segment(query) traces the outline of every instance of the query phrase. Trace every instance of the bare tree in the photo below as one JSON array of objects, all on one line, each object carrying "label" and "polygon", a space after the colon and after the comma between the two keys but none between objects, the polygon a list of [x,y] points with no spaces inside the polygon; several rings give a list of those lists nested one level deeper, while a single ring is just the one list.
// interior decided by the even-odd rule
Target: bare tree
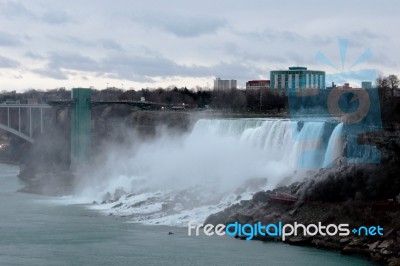
[{"label": "bare tree", "polygon": [[387,79],[388,79],[388,81],[391,93],[391,96],[394,96],[394,90],[400,88],[398,87],[399,85],[399,80],[397,76],[398,75],[394,75],[393,74],[389,75]]},{"label": "bare tree", "polygon": [[381,75],[379,75],[376,80],[377,87],[381,98],[386,98],[387,94],[387,90],[389,90],[389,82],[388,78]]},{"label": "bare tree", "polygon": [[385,88],[389,87],[389,83],[388,78],[381,75],[379,75],[376,80],[377,86],[379,88]]}]

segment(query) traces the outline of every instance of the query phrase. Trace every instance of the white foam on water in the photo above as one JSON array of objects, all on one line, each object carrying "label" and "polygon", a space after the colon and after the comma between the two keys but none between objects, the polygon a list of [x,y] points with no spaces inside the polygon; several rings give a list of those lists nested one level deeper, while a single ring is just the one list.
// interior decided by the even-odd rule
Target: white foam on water
[{"label": "white foam on water", "polygon": [[[77,189],[74,199],[76,203],[90,203],[97,202],[89,206],[104,213],[121,216],[129,216],[133,222],[182,226],[186,226],[189,221],[202,223],[207,216],[241,201],[250,199],[254,193],[261,190],[272,189],[279,185],[283,185],[303,179],[307,172],[303,169],[299,169],[299,165],[311,165],[318,168],[324,166],[325,150],[329,143],[324,143],[323,136],[327,126],[325,121],[292,121],[285,119],[220,119],[216,120],[199,120],[190,133],[180,136],[173,136],[166,134],[150,142],[136,144],[134,148],[118,149],[109,149],[106,159],[99,164],[91,175],[84,178],[77,185]],[[319,152],[307,153],[306,150],[316,150]]]}]

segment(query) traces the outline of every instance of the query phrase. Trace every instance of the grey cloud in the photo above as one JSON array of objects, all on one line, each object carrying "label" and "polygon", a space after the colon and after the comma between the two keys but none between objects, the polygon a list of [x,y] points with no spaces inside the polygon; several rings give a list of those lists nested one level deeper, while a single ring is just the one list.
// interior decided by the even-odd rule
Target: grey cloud
[{"label": "grey cloud", "polygon": [[291,61],[289,59],[289,58],[281,53],[272,52],[267,49],[266,50],[261,52],[257,51],[253,51],[250,49],[245,49],[237,47],[235,48],[229,45],[225,47],[225,51],[230,55],[233,56],[239,60],[243,61],[264,62],[279,62],[283,63]]},{"label": "grey cloud", "polygon": [[81,47],[85,48],[92,47],[101,47],[107,50],[113,50],[118,52],[122,52],[125,51],[123,47],[118,43],[111,39],[106,39],[90,40],[83,38],[78,38],[74,36],[64,36],[52,35],[48,35],[47,38],[52,41],[54,41],[60,43],[66,43],[72,45],[76,47]]},{"label": "grey cloud", "polygon": [[260,31],[238,31],[234,29],[231,29],[232,32],[237,35],[246,38],[259,42],[264,42],[267,44],[274,43],[278,43],[282,47],[289,48],[293,50],[293,46],[297,47],[296,48],[304,46],[304,48],[311,47],[323,47],[333,43],[337,43],[338,38],[330,36],[326,36],[319,34],[314,34],[310,36],[304,35],[297,32],[296,31],[284,30],[283,31],[270,28],[265,29]]},{"label": "grey cloud", "polygon": [[46,58],[41,55],[30,51],[29,51],[25,53],[24,56],[32,59],[44,59]]},{"label": "grey cloud", "polygon": [[54,69],[63,68],[68,69],[88,71],[92,71],[98,69],[98,65],[96,61],[88,57],[80,55],[81,54],[71,53],[54,53],[50,55],[50,60],[49,67],[50,67]]},{"label": "grey cloud", "polygon": [[10,19],[16,19],[21,17],[32,18],[36,18],[35,14],[27,9],[26,7],[19,2],[12,1],[8,1],[6,2],[0,3],[0,13],[1,15]]},{"label": "grey cloud", "polygon": [[[339,37],[348,39],[348,54],[346,64],[350,64],[350,61],[355,60],[373,44],[376,44],[377,41],[387,39],[382,33],[376,33],[366,29],[359,29],[343,36],[326,36],[319,34],[315,34],[310,36],[304,35],[289,31],[283,31],[268,29],[264,30],[255,32],[231,31],[240,36],[260,43],[265,43],[266,47],[265,53],[260,52],[259,50],[229,49],[229,51],[234,53],[236,57],[241,58],[244,60],[248,59],[261,61],[264,60],[269,63],[291,64],[312,65],[319,62],[315,58],[316,53],[320,51],[336,64],[340,64],[340,53],[338,41]],[[391,65],[390,60],[385,61],[382,57],[375,57],[374,61],[368,59],[367,63],[382,63],[383,61],[385,65]],[[372,48],[373,54],[375,53]]]},{"label": "grey cloud", "polygon": [[43,76],[50,77],[56,79],[62,79],[60,80],[68,79],[68,74],[63,70],[69,70],[92,71],[98,71],[99,67],[96,61],[88,57],[83,56],[75,53],[53,53],[49,56],[48,61],[49,61],[45,68],[37,69],[33,69],[34,72]]},{"label": "grey cloud", "polygon": [[106,49],[120,51],[124,51],[124,50],[121,45],[114,41],[112,40],[103,39],[99,40],[103,47]]},{"label": "grey cloud", "polygon": [[351,35],[355,40],[359,40],[361,38],[363,41],[368,40],[380,39],[383,40],[388,38],[388,36],[379,32],[374,32],[365,28],[358,30],[352,32]]},{"label": "grey cloud", "polygon": [[21,43],[17,37],[13,35],[3,32],[0,31],[0,46],[16,46],[21,44]]},{"label": "grey cloud", "polygon": [[67,23],[72,22],[72,20],[70,16],[65,12],[63,11],[58,11],[54,10],[52,11],[48,11],[44,13],[41,17],[41,20],[45,22],[46,23],[53,25],[58,25]]},{"label": "grey cloud", "polygon": [[302,42],[302,43],[307,39],[294,31],[289,31],[287,30],[281,31],[269,28],[259,31],[239,31],[235,29],[231,28],[231,31],[235,34],[243,37],[252,39],[255,41],[279,42]]},{"label": "grey cloud", "polygon": [[96,45],[96,43],[94,41],[85,39],[86,38],[79,38],[74,36],[66,35],[47,35],[46,37],[50,40],[58,43],[62,43],[64,44],[66,43],[72,45],[76,47],[86,47],[84,48],[91,47],[95,47]]},{"label": "grey cloud", "polygon": [[331,44],[336,41],[333,37],[327,36],[316,35],[312,36],[310,40],[314,45],[319,46],[325,46]]},{"label": "grey cloud", "polygon": [[221,63],[213,66],[181,65],[169,59],[159,56],[150,56],[146,57],[142,56],[117,56],[108,58],[102,62],[102,65],[107,67],[112,72],[117,74],[119,78],[123,78],[132,79],[133,76],[146,76],[150,77],[163,76],[178,76],[193,77],[216,76],[214,75],[237,77],[239,78],[246,77],[252,72],[248,66],[245,66],[239,62]]},{"label": "grey cloud", "polygon": [[0,57],[0,68],[15,68],[21,65],[20,64],[20,63],[14,60],[1,56]]},{"label": "grey cloud", "polygon": [[107,66],[107,69],[116,74],[116,78],[122,78],[132,80],[139,78],[145,77],[145,78],[173,76],[192,77],[204,77],[217,76],[229,78],[244,79],[242,80],[252,78],[259,73],[257,69],[253,67],[244,65],[242,62],[224,62],[210,66],[186,65],[181,65],[171,60],[158,56],[145,57],[141,56],[119,57],[115,57],[109,58],[102,62],[102,66]]},{"label": "grey cloud", "polygon": [[288,59],[290,59],[290,63],[296,63],[301,65],[308,64],[315,61],[315,57],[313,56],[311,57],[302,53],[300,53],[293,51],[289,51],[291,52],[286,53],[286,60],[284,61],[288,61]]},{"label": "grey cloud", "polygon": [[331,82],[333,81],[339,83],[343,83],[347,82],[352,81],[360,83],[363,81],[370,81],[375,82],[376,79],[378,74],[376,70],[370,69],[365,69],[361,70],[351,71],[335,73],[326,75],[326,80],[327,82]]},{"label": "grey cloud", "polygon": [[384,34],[380,32],[374,32],[370,30],[365,28],[361,28],[353,31],[348,32],[347,34],[343,34],[340,38],[344,38],[348,40],[349,49],[350,48],[365,48],[363,49],[369,48],[374,44],[381,42],[381,43],[390,42],[393,36],[389,36]]},{"label": "grey cloud", "polygon": [[23,18],[29,19],[35,21],[40,21],[49,24],[54,25],[58,25],[73,22],[73,20],[69,14],[64,11],[60,10],[47,10],[41,15],[34,12],[30,10],[26,7],[20,2],[16,1],[8,1],[0,4],[0,15],[12,20]]},{"label": "grey cloud", "polygon": [[366,60],[364,64],[368,66],[376,68],[379,67],[384,67],[382,68],[389,67],[395,69],[399,69],[399,63],[396,57],[392,54],[385,51],[377,51],[379,52],[372,51],[372,56]]},{"label": "grey cloud", "polygon": [[[333,39],[329,37],[322,37],[319,35],[314,35],[310,37],[307,37],[295,32],[286,30],[282,31],[271,29],[266,29],[261,31],[247,32],[232,30],[233,33],[237,35],[242,39],[246,39],[247,43],[242,46],[227,46],[226,48],[229,53],[234,55],[242,60],[249,60],[261,62],[273,63],[280,62],[278,63],[301,64],[311,63],[315,57],[310,47],[315,47],[315,53],[318,49],[318,47],[324,47]],[[258,49],[249,49],[249,46],[253,43],[257,44]],[[260,48],[260,45],[264,46],[266,48]]]},{"label": "grey cloud", "polygon": [[33,72],[45,77],[48,77],[59,80],[67,80],[68,78],[68,76],[63,72],[59,69],[52,69],[48,67],[49,68],[39,69],[34,69]]},{"label": "grey cloud", "polygon": [[194,66],[186,66],[180,65],[171,60],[168,59],[161,56],[154,55],[144,56],[127,56],[122,54],[109,57],[103,60],[102,64],[104,67],[103,71],[105,72],[112,73],[114,78],[119,79],[126,79],[134,81],[143,81],[152,82],[154,77],[181,76],[200,76],[206,72],[207,68]]},{"label": "grey cloud", "polygon": [[117,54],[98,60],[75,53],[52,53],[48,59],[48,63],[45,68],[33,70],[36,73],[45,76],[57,79],[68,79],[68,71],[83,71],[92,72],[99,77],[105,77],[117,79],[124,79],[141,82],[152,82],[155,77],[181,76],[184,77],[202,77],[217,76],[241,79],[247,79],[253,77],[257,72],[256,68],[247,66],[240,62],[224,62],[213,66],[181,65],[171,60],[161,56],[153,55],[146,56],[136,55],[127,55],[123,53]]},{"label": "grey cloud", "polygon": [[277,62],[282,63],[294,63],[292,62],[303,63],[304,61],[304,55],[298,51],[292,51],[285,53],[270,49],[267,44],[266,44],[264,49],[248,49],[248,45],[238,45],[234,43],[226,43],[223,48],[223,52],[232,56],[238,61],[247,62],[257,62],[265,64],[269,64]]},{"label": "grey cloud", "polygon": [[133,20],[146,26],[155,27],[175,35],[179,37],[187,38],[191,37],[195,37],[206,34],[211,34],[216,32],[220,28],[224,27],[226,24],[225,20],[208,16],[207,17],[201,16],[189,16],[176,14],[172,15],[166,14],[150,14],[152,15],[140,16],[134,16]]},{"label": "grey cloud", "polygon": [[173,62],[166,59],[160,58],[136,56],[117,55],[105,58],[98,61],[75,53],[52,53],[49,57],[47,66],[43,69],[36,69],[35,73],[45,76],[57,79],[68,79],[68,70],[94,72],[97,77],[106,77],[116,79],[124,79],[136,81],[153,81],[150,77],[172,74],[171,69],[178,67]]},{"label": "grey cloud", "polygon": [[277,33],[277,38],[284,41],[289,42],[300,42],[298,41],[304,42],[306,38],[297,33],[292,31],[289,31],[285,30],[287,31],[275,32],[276,35]]},{"label": "grey cloud", "polygon": [[257,67],[245,65],[243,63],[239,62],[231,62],[227,63],[220,63],[209,68],[205,74],[209,74],[204,76],[217,76],[222,78],[231,79],[236,79],[240,81],[252,79],[259,77],[257,76],[263,73],[256,68]]}]

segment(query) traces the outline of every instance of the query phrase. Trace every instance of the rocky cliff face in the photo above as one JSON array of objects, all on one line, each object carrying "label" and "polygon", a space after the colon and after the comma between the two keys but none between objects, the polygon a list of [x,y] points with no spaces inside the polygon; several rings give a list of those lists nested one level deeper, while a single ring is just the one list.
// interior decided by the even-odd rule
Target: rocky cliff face
[{"label": "rocky cliff face", "polygon": [[[236,222],[254,224],[258,222],[264,224],[281,222],[293,224],[295,222],[306,224],[332,224],[347,223],[355,227],[366,225],[381,225],[384,229],[384,236],[375,237],[369,236],[363,237],[351,235],[347,237],[323,237],[319,236],[307,237],[303,236],[291,237],[285,242],[294,245],[305,245],[337,250],[345,254],[360,254],[373,260],[388,263],[392,265],[400,265],[400,171],[400,162],[399,158],[400,146],[400,130],[393,127],[382,132],[370,133],[360,136],[359,142],[375,145],[380,149],[382,156],[381,164],[370,165],[364,164],[347,164],[343,157],[339,163],[338,167],[329,169],[321,169],[317,174],[307,177],[303,182],[281,187],[271,191],[261,191],[253,195],[253,199],[231,206],[223,211],[209,216],[203,224],[226,224]],[[277,238],[259,236],[255,239],[266,241],[281,241]]]},{"label": "rocky cliff face", "polygon": [[125,106],[118,106],[114,107],[106,107],[102,110],[97,110],[92,117],[93,121],[93,137],[96,142],[97,138],[102,139],[106,139],[109,137],[113,138],[118,136],[122,133],[121,130],[130,131],[134,130],[137,133],[142,137],[151,137],[156,135],[157,131],[161,129],[181,133],[186,131],[192,126],[192,116],[184,112],[175,112],[171,111],[165,112],[148,111],[132,110]]},{"label": "rocky cliff face", "polygon": [[[312,200],[303,198],[302,190],[317,189],[319,181],[309,184],[301,183],[279,188],[272,191],[262,191],[254,194],[252,199],[232,206],[223,211],[209,216],[203,224],[227,224],[236,222],[254,224],[260,222],[264,225],[271,223],[293,224],[297,222],[305,225],[322,223],[322,225],[347,223],[352,227],[379,225],[384,228],[384,236],[356,236],[351,233],[347,237],[333,236],[324,237],[319,235],[313,236],[305,236],[301,233],[297,236],[289,236],[284,243],[295,245],[308,246],[335,250],[345,254],[355,254],[365,256],[372,260],[397,265],[400,261],[400,205],[392,201],[383,201],[361,200],[357,198],[357,192],[355,198],[344,201],[328,201],[321,198]],[[297,202],[287,202],[276,199],[281,195],[289,195],[298,196]],[[265,241],[282,241],[279,237],[257,236],[253,239]],[[237,238],[246,238],[242,236]]]}]

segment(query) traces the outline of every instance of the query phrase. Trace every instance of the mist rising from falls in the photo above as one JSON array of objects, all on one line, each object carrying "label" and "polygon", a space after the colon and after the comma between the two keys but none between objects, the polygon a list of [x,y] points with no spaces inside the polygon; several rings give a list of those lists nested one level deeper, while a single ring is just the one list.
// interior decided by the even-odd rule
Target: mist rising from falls
[{"label": "mist rising from falls", "polygon": [[272,189],[279,185],[286,185],[306,177],[305,168],[320,168],[330,160],[325,155],[326,147],[336,142],[328,143],[326,136],[332,133],[334,126],[324,121],[294,121],[283,119],[225,119],[223,120],[198,120],[190,133],[180,136],[166,134],[150,142],[138,143],[132,148],[120,149],[110,149],[106,157],[91,176],[84,179],[78,184],[77,197],[87,202],[95,201],[99,202],[106,201],[106,204],[95,205],[94,208],[103,209],[114,214],[131,215],[133,220],[154,223],[182,225],[191,220],[203,221],[207,216],[243,199],[249,199],[254,192],[267,189]]}]

